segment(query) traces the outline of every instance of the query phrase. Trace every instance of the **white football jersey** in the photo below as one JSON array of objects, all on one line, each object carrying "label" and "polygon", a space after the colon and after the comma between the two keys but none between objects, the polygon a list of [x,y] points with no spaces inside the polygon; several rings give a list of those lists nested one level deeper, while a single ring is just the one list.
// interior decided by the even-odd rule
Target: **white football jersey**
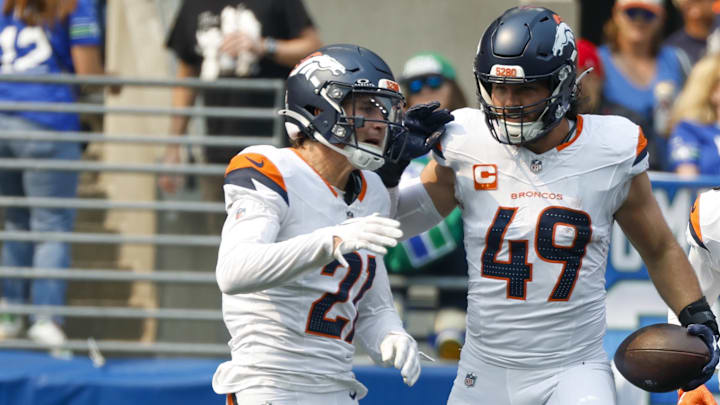
[{"label": "white football jersey", "polygon": [[585,115],[578,118],[575,135],[565,143],[538,156],[527,148],[501,144],[494,139],[488,130],[482,110],[465,108],[454,112],[455,120],[449,124],[441,143],[444,159],[436,156],[439,164],[452,168],[456,177],[455,195],[463,212],[464,239],[469,269],[467,335],[462,357],[468,359],[477,358],[494,365],[511,368],[555,367],[587,360],[606,359],[602,344],[606,327],[605,306],[605,270],[614,214],[626,199],[631,179],[648,168],[646,141],[638,126],[622,117]]},{"label": "white football jersey", "polygon": [[689,260],[695,271],[703,292],[709,303],[714,304],[716,316],[718,315],[717,306],[717,301],[720,294],[720,188],[716,188],[701,193],[697,198],[691,210],[689,223],[686,234],[690,247]]},{"label": "white football jersey", "polygon": [[[403,331],[402,324],[394,308],[387,274],[382,258],[363,250],[345,255],[351,269],[344,268],[336,261],[305,271],[301,276],[282,285],[257,292],[222,296],[224,321],[231,335],[232,360],[219,365],[213,380],[213,387],[217,393],[231,393],[252,387],[267,386],[302,392],[329,392],[354,389],[361,399],[368,390],[356,380],[352,372],[353,340],[366,344],[369,350],[379,347],[379,339],[389,330]],[[223,229],[221,253],[235,242],[277,243],[310,233],[320,228],[338,225],[349,218],[366,216],[376,213],[389,216],[389,195],[376,173],[364,171],[354,178],[360,186],[357,198],[348,206],[344,200],[342,192],[332,187],[291,148],[279,149],[269,146],[255,146],[245,149],[232,160],[226,172],[225,192],[228,215]],[[263,272],[263,265],[295,259],[291,257],[269,257],[257,266],[257,272]]]}]

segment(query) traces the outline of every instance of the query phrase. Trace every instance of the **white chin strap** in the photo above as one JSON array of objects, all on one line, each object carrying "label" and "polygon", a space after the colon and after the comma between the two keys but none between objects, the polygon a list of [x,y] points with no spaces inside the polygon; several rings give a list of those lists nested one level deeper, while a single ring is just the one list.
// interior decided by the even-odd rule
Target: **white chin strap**
[{"label": "white chin strap", "polygon": [[[374,171],[382,167],[385,162],[384,158],[381,157],[352,146],[348,145],[344,148],[341,148],[329,142],[320,134],[315,131],[314,137],[317,141],[346,157],[353,167],[357,169]],[[360,142],[358,146],[382,156],[383,151],[375,145]]]}]

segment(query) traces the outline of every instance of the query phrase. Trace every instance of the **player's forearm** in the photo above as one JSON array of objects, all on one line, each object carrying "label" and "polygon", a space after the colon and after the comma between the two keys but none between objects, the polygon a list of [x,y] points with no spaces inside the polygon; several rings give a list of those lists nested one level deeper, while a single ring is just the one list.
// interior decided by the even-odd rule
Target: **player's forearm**
[{"label": "player's forearm", "polygon": [[283,242],[267,243],[237,242],[225,247],[221,246],[216,269],[216,277],[220,290],[226,294],[235,294],[255,292],[278,286],[293,280],[308,270],[321,267],[333,260],[333,241],[330,235],[316,232],[296,237]]},{"label": "player's forearm", "polygon": [[674,313],[677,314],[686,306],[702,297],[702,293],[696,276],[686,257],[684,252],[673,239],[665,248],[661,250],[655,255],[649,255],[644,258],[652,281],[663,299]]}]

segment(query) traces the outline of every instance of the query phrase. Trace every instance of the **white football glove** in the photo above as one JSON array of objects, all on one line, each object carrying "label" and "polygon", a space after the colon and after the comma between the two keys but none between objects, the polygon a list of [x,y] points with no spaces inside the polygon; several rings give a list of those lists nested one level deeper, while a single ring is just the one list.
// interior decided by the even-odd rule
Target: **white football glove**
[{"label": "white football glove", "polygon": [[331,235],[340,239],[340,242],[334,247],[333,255],[343,266],[348,267],[348,264],[343,255],[363,249],[369,250],[379,255],[383,255],[387,253],[386,247],[392,247],[397,245],[397,240],[402,237],[403,233],[399,228],[401,223],[393,219],[382,217],[376,213],[369,216],[349,219],[334,227],[327,228]]},{"label": "white football glove", "polygon": [[389,332],[381,342],[380,347],[381,359],[384,365],[389,366],[391,365],[400,370],[404,383],[412,387],[419,377],[421,372],[418,349],[416,341],[410,336],[404,333],[396,332]]}]

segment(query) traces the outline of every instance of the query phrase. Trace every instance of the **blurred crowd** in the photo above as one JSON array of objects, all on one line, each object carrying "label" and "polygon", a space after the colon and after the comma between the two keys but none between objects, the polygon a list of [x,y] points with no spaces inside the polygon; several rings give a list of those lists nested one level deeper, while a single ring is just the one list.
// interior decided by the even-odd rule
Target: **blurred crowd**
[{"label": "blurred crowd", "polygon": [[[651,169],[689,176],[720,174],[720,0],[672,0],[672,6],[661,0],[617,0],[609,20],[604,24],[602,43],[578,40],[578,64],[580,75],[581,114],[621,114],[640,125],[650,145]],[[169,30],[166,47],[178,59],[176,78],[285,78],[295,64],[323,43],[302,0],[235,0],[189,1],[184,1]],[[3,1],[3,38],[8,27],[31,27],[44,24],[57,27],[51,33],[47,73],[99,74],[103,71],[98,55],[104,24],[103,3],[86,0],[62,2],[31,0],[20,2]],[[457,209],[435,228],[396,247],[385,258],[389,272],[406,276],[465,275],[467,268],[462,242],[462,223]],[[462,93],[453,64],[436,50],[424,50],[408,59],[398,75],[408,107],[436,99],[449,110],[476,105],[477,100]],[[433,298],[438,310],[432,335],[442,358],[457,358],[464,334],[465,295],[443,290]],[[5,171],[0,178],[0,194],[7,196],[43,196],[74,197],[77,178],[67,173],[56,179],[37,179],[28,171]],[[4,243],[2,266],[63,268],[70,265],[66,243]],[[73,210],[6,210],[4,230],[72,231]],[[5,281],[3,295],[4,302],[60,305],[64,302],[64,283],[38,280],[31,287],[26,281]],[[75,116],[67,115],[61,120],[48,120],[46,114],[4,114],[0,124],[6,129],[49,129],[61,131],[77,130],[79,125]],[[52,143],[0,143],[2,156],[78,159],[80,150],[51,149]],[[208,135],[263,135],[273,129],[264,121],[209,118],[206,123]],[[272,107],[274,98],[222,89],[204,93],[204,103],[209,106]],[[65,339],[61,328],[62,318],[41,318],[35,333],[28,336],[56,344]],[[24,326],[19,317],[0,315],[0,339],[19,336]],[[172,97],[172,107],[187,107],[195,104],[195,92],[188,88],[176,88]],[[35,67],[11,58],[3,46],[2,73],[32,71]],[[203,156],[208,163],[227,163],[236,150],[224,148],[208,148]],[[208,178],[201,186],[205,200],[221,201],[221,179]],[[668,7],[675,7],[682,16],[682,27],[664,37]],[[158,185],[165,193],[176,193],[183,185],[179,176],[161,176]],[[23,19],[14,7],[29,3],[46,12],[41,19]],[[0,101],[28,100],[28,93],[17,93],[10,84],[0,86]],[[34,101],[50,101],[58,95],[58,86],[37,86]],[[186,159],[180,146],[169,146],[162,162],[175,165]],[[171,131],[174,136],[188,133],[188,117],[173,117]],[[417,159],[405,173],[412,178],[428,163],[428,157]],[[397,291],[399,307],[407,305],[408,290]],[[65,85],[62,101],[73,101],[72,89]],[[219,233],[219,223],[210,220],[207,225]]]}]

